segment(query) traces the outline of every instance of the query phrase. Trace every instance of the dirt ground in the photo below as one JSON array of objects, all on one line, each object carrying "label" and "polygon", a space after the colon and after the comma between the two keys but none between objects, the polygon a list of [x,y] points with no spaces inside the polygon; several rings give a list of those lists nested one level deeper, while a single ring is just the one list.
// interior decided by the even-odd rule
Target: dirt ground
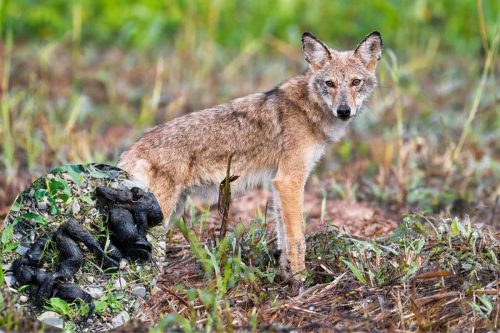
[{"label": "dirt ground", "polygon": [[[355,236],[369,238],[386,236],[396,229],[398,216],[394,213],[388,213],[367,203],[326,198],[324,204],[322,195],[318,190],[309,187],[305,193],[304,204],[304,211],[306,218],[306,236],[322,231],[343,230]],[[137,331],[150,325],[154,325],[163,315],[174,311],[182,311],[186,301],[175,292],[175,285],[182,284],[188,287],[197,288],[203,286],[204,280],[198,264],[190,254],[186,242],[179,231],[174,229],[173,236],[175,246],[171,248],[166,260],[168,264],[159,280],[157,285],[152,291],[151,296],[142,306],[136,319],[123,328],[123,332]],[[249,226],[252,219],[259,215],[266,218],[269,235],[274,235],[274,216],[271,195],[266,189],[258,188],[251,191],[240,197],[233,198],[231,206],[229,230],[233,228],[239,223]],[[220,218],[215,207],[212,207],[207,224],[207,230],[202,237],[219,231]],[[235,290],[234,298],[246,302],[245,290]],[[242,317],[241,323],[234,322],[236,327],[246,322]],[[322,203],[324,207],[324,216],[321,211]],[[268,243],[275,242],[274,237]]]},{"label": "dirt ground", "polygon": [[[397,227],[396,216],[385,212],[378,208],[366,202],[358,202],[350,200],[342,200],[325,198],[325,205],[324,216],[321,216],[323,199],[321,193],[317,193],[314,189],[310,189],[305,193],[304,200],[304,212],[306,219],[305,229],[306,235],[328,230],[334,226],[353,235],[363,237],[381,237],[388,234]],[[267,212],[266,216],[268,220],[274,220],[274,213],[272,207],[272,197],[268,191],[264,189],[254,189],[243,196],[235,198],[232,202],[231,209],[231,220],[234,224],[238,221],[248,223],[256,216],[256,212],[265,212],[267,207]],[[218,219],[217,214],[211,214],[213,219]],[[274,222],[268,226],[274,230]]]}]

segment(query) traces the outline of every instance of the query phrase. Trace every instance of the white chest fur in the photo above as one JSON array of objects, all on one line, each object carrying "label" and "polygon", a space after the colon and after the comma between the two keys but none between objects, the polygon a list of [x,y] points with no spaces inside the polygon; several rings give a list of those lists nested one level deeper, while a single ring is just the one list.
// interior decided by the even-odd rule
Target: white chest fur
[{"label": "white chest fur", "polygon": [[338,142],[346,133],[348,124],[351,121],[343,122],[338,121],[331,125],[328,125],[324,130],[329,142]]},{"label": "white chest fur", "polygon": [[306,159],[307,167],[307,174],[309,174],[312,170],[321,157],[324,155],[326,148],[327,143],[322,143],[311,147],[307,153]]}]

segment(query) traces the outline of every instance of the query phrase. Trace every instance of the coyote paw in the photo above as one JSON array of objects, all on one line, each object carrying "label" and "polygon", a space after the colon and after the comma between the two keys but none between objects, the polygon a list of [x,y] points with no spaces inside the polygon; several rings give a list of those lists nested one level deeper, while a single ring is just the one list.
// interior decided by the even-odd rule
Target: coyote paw
[{"label": "coyote paw", "polygon": [[305,269],[305,265],[304,260],[297,259],[290,256],[283,255],[283,251],[280,260],[281,258],[281,267],[284,277],[287,282],[293,286],[300,287],[305,279],[304,273]]}]

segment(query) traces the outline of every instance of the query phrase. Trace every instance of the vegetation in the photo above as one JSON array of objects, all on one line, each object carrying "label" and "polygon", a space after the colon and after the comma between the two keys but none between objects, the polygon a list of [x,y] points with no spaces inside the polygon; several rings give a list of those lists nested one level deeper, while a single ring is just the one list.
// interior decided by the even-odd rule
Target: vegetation
[{"label": "vegetation", "polygon": [[[298,295],[278,276],[279,266],[271,254],[273,250],[266,241],[266,230],[262,223],[255,222],[249,231],[239,227],[221,240],[202,244],[180,220],[178,225],[191,246],[191,251],[185,251],[181,264],[166,270],[164,277],[168,283],[163,283],[154,307],[161,302],[168,315],[161,319],[154,332],[178,330],[185,332],[210,331],[236,331],[243,328],[252,331],[286,331],[299,327],[306,330],[341,330],[346,327],[353,331],[385,330],[395,326],[402,330],[458,331],[469,330],[473,327],[493,330],[498,327],[498,256],[500,249],[494,235],[473,227],[469,218],[461,221],[457,218],[442,221],[431,228],[423,216],[408,215],[395,233],[387,238],[375,240],[363,240],[344,233],[339,234],[328,232],[313,235],[308,239],[307,276],[304,289]],[[183,277],[176,281],[173,275]]]},{"label": "vegetation", "polygon": [[[37,297],[34,285],[22,285],[11,283],[3,283],[10,277],[11,282],[14,275],[11,269],[13,262],[27,251],[36,240],[51,237],[62,223],[66,222],[70,216],[89,229],[99,242],[105,244],[104,249],[110,245],[110,230],[106,227],[107,217],[97,206],[95,190],[96,186],[116,186],[130,181],[124,171],[95,164],[86,165],[67,165],[52,170],[48,175],[37,180],[19,195],[5,221],[5,225],[1,233],[0,244],[1,254],[0,283],[3,293],[0,305],[9,308],[9,312],[0,314],[0,326],[6,330],[23,331],[32,328],[12,318],[11,310],[21,307],[26,316],[37,318],[47,310],[55,312],[63,319],[65,329],[82,331],[105,330],[113,327],[112,319],[124,311],[128,315],[135,313],[141,296],[135,294],[134,289],[138,287],[144,290],[144,294],[150,290],[159,272],[158,267],[149,263],[139,265],[132,261],[123,260],[120,264],[120,270],[103,268],[99,258],[86,251],[84,263],[72,279],[74,283],[83,288],[94,298],[94,307],[92,311],[95,315],[91,322],[87,322],[86,318],[91,312],[91,306],[82,300],[69,303],[59,297],[53,297],[43,302],[42,306],[36,306]],[[60,271],[61,256],[59,248],[54,240],[50,239],[43,249],[41,260],[41,268],[49,272]],[[155,259],[165,255],[155,241],[155,249],[152,254]],[[157,235],[156,239],[165,238],[165,233],[161,227],[152,232]]]},{"label": "vegetation", "polygon": [[[226,236],[218,237],[221,218],[215,209],[189,203],[185,219],[177,221],[170,232],[165,270],[140,312],[146,326],[156,331],[263,330],[276,331],[300,327],[307,330],[374,330],[431,331],[498,330],[500,310],[498,275],[500,192],[500,98],[498,50],[500,42],[500,4],[493,0],[387,1],[246,1],[130,1],[0,0],[0,216],[6,216],[17,195],[49,169],[71,163],[115,163],[120,152],[147,128],[180,115],[256,91],[264,91],[306,68],[300,46],[300,33],[310,31],[338,49],[351,48],[369,32],[378,29],[384,38],[384,53],[379,71],[380,87],[365,111],[357,118],[346,140],[333,145],[307,184],[306,225],[324,225],[323,232],[309,235],[307,271],[301,293],[288,286],[279,273],[271,213],[264,208],[243,217],[230,213]],[[15,302],[3,293],[1,327],[14,327],[24,316],[15,311]],[[55,183],[36,194],[41,197],[64,196],[66,191]],[[1,251],[12,252],[9,224],[4,225]],[[360,206],[376,212],[368,217],[354,214]],[[51,306],[72,314],[79,310],[56,303]],[[230,209],[242,211],[242,204],[233,200]],[[354,217],[345,217],[338,210],[351,212]],[[261,191],[251,199],[258,202]]]},{"label": "vegetation", "polygon": [[20,41],[37,39],[44,42],[63,39],[70,36],[80,42],[105,46],[111,43],[115,46],[145,49],[157,49],[159,45],[170,44],[181,47],[185,43],[200,41],[207,46],[212,43],[219,47],[241,50],[252,43],[260,43],[270,37],[289,43],[297,44],[296,36],[305,31],[321,31],[321,36],[330,36],[344,47],[366,34],[369,27],[376,27],[383,32],[387,43],[399,49],[406,49],[424,45],[429,42],[429,37],[438,37],[448,50],[465,53],[473,55],[481,49],[482,28],[492,30],[498,18],[498,2],[491,0],[480,1],[484,27],[478,23],[477,2],[448,0],[407,2],[379,0],[353,3],[344,1],[334,3],[323,1],[313,6],[306,0],[293,0],[270,2],[249,2],[237,3],[229,1],[209,2],[202,0],[164,2],[160,0],[131,1],[124,0],[111,2],[83,0],[70,2],[62,0],[47,0],[40,2],[30,0],[4,1],[4,28],[11,31]]}]

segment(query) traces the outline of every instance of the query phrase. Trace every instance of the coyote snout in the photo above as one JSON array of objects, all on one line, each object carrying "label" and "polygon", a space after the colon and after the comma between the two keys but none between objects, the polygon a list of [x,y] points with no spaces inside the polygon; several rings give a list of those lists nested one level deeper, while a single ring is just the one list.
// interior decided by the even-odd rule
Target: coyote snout
[{"label": "coyote snout", "polygon": [[324,153],[327,143],[338,140],[344,135],[346,127],[363,105],[377,85],[375,70],[382,51],[382,40],[379,32],[372,32],[352,51],[337,51],[330,48],[311,34],[305,32],[302,37],[303,49],[309,68],[306,72],[282,83],[268,92],[249,95],[212,108],[182,116],[150,130],[122,155],[118,165],[149,186],[160,204],[167,227],[170,215],[183,211],[183,203],[188,195],[198,192],[216,199],[218,186],[225,177],[228,157],[232,156],[231,173],[240,177],[232,183],[233,193],[241,192],[266,180],[272,180],[276,218],[276,228],[282,266],[287,273],[294,274],[305,269],[305,242],[303,228],[303,207],[304,185],[311,170]]},{"label": "coyote snout", "polygon": [[337,111],[337,115],[340,119],[344,120],[348,120],[351,116],[351,109],[349,105],[345,104],[342,104],[338,106]]}]

